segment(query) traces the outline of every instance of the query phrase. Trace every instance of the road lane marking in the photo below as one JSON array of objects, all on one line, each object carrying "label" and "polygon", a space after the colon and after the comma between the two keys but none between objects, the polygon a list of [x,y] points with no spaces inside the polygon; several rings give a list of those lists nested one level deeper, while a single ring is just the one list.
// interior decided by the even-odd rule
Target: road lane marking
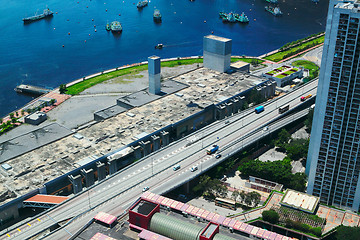
[{"label": "road lane marking", "polygon": [[7,235],[8,237],[12,237],[8,234]]},{"label": "road lane marking", "polygon": [[40,223],[41,220],[38,218],[37,219]]},{"label": "road lane marking", "polygon": [[16,229],[20,232],[22,231],[18,228]]},{"label": "road lane marking", "polygon": [[30,223],[27,223],[27,225],[31,227]]}]

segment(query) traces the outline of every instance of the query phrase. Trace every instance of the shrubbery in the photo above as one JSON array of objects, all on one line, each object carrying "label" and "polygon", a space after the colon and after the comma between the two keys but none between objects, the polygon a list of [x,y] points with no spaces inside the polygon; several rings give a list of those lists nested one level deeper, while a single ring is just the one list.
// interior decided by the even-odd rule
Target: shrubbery
[{"label": "shrubbery", "polygon": [[275,211],[271,209],[270,210],[266,210],[262,212],[262,216],[263,220],[269,222],[273,224],[277,224],[279,220],[279,214]]}]

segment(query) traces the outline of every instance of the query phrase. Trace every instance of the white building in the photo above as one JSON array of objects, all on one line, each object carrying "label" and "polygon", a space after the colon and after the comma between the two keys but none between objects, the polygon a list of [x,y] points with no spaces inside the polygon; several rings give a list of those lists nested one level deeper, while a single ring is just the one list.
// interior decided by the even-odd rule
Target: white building
[{"label": "white building", "polygon": [[356,1],[341,1],[331,0],[329,7],[319,82],[317,93],[306,171],[309,177],[307,192],[320,197],[320,201],[328,204],[358,211],[360,202],[360,180],[359,176],[360,168],[360,99],[360,64],[359,60],[360,50],[360,8]]}]

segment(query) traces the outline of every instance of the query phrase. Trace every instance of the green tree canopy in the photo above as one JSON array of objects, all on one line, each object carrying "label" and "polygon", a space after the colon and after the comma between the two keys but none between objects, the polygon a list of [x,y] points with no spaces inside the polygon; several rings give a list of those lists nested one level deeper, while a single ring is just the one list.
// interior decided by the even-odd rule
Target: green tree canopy
[{"label": "green tree canopy", "polygon": [[262,216],[263,220],[274,224],[278,223],[279,219],[279,214],[275,211],[272,209],[268,210],[266,210],[262,212]]},{"label": "green tree canopy", "polygon": [[354,239],[360,239],[360,227],[351,227],[341,225],[337,230],[336,236],[335,234],[337,240]]}]

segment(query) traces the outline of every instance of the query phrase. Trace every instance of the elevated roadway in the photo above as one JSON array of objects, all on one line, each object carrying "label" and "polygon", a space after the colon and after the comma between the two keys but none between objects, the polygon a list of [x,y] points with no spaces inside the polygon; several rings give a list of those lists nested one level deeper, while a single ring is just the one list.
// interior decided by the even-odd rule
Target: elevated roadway
[{"label": "elevated roadway", "polygon": [[[218,121],[146,157],[86,191],[57,206],[3,235],[0,239],[28,239],[37,235],[46,239],[66,239],[70,237],[100,211],[106,212],[115,215],[119,215],[126,209],[140,196],[144,187],[149,187],[151,191],[160,194],[167,192],[189,181],[204,172],[248,145],[255,142],[274,131],[306,115],[308,110],[300,111],[282,118],[278,112],[278,108],[285,105],[290,105],[290,110],[301,105],[300,96],[311,94],[315,97],[317,86],[317,79],[281,97],[264,104],[265,111],[259,114],[254,114],[253,109],[249,109],[224,120]],[[206,155],[206,148],[214,144],[219,144],[222,157],[218,159],[214,158],[216,154]],[[63,222],[65,220],[70,220],[66,225],[46,236],[46,232],[39,234],[44,230],[55,224]],[[190,168],[195,165],[199,167],[197,171],[191,173]],[[178,163],[182,167],[176,171],[171,168]]]}]

